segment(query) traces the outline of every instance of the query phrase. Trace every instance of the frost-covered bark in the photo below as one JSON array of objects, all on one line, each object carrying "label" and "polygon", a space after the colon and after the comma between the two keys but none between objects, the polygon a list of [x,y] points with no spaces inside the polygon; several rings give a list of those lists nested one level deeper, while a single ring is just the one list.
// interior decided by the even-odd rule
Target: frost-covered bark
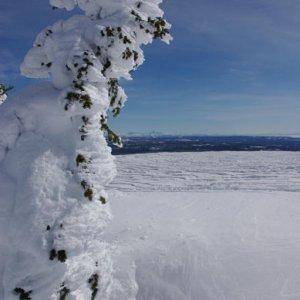
[{"label": "frost-covered bark", "polygon": [[[99,235],[110,219],[110,215],[105,187],[115,175],[115,167],[110,148],[107,146],[106,137],[118,146],[122,145],[120,138],[109,128],[108,121],[109,110],[116,117],[126,101],[126,96],[119,84],[120,78],[131,79],[131,72],[144,62],[141,46],[150,43],[157,37],[168,43],[171,39],[169,32],[170,26],[163,18],[163,11],[158,7],[162,0],[50,0],[51,5],[57,8],[74,9],[77,5],[85,15],[77,15],[48,27],[39,34],[32,48],[27,55],[21,67],[22,73],[26,76],[36,78],[51,78],[58,95],[49,98],[58,100],[51,109],[47,100],[45,107],[19,108],[9,115],[14,119],[13,133],[8,141],[2,128],[0,151],[3,168],[16,187],[13,193],[14,203],[10,217],[20,220],[15,224],[25,224],[17,227],[10,221],[13,227],[10,231],[10,254],[5,271],[5,296],[8,300],[17,296],[21,299],[97,299],[113,299],[116,287],[112,282],[112,269],[106,243],[101,242]],[[24,151],[22,163],[16,166],[16,162]],[[39,92],[36,96],[42,98],[46,96]]]}]

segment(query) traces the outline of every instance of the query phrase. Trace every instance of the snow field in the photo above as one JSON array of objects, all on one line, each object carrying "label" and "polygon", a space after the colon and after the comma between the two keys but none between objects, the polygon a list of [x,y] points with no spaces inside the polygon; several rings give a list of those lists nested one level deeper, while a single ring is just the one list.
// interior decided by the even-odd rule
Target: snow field
[{"label": "snow field", "polygon": [[204,300],[224,299],[228,300],[243,299],[249,300],[300,299],[300,232],[299,153],[279,152],[265,152],[245,153],[224,152],[220,153],[174,153],[119,156],[117,160],[119,174],[110,187],[112,211],[114,218],[104,235],[104,240],[115,247],[113,258],[115,265],[115,276],[123,285],[123,291],[127,291],[125,299],[156,300],[175,300],[179,299]]}]

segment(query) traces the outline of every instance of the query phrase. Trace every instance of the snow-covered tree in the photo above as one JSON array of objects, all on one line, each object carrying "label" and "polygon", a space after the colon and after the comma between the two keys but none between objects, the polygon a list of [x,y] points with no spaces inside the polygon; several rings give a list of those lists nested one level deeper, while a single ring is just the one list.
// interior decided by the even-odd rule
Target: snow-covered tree
[{"label": "snow-covered tree", "polygon": [[[15,297],[26,299],[113,299],[114,288],[111,283],[112,267],[105,243],[100,240],[99,235],[110,219],[110,214],[105,187],[115,175],[115,164],[105,138],[119,146],[123,145],[121,139],[109,128],[108,115],[118,116],[126,100],[126,95],[120,84],[120,79],[131,79],[131,72],[144,62],[142,47],[156,39],[160,39],[168,43],[171,39],[170,32],[170,24],[164,20],[162,11],[159,6],[162,0],[50,0],[52,7],[70,10],[79,7],[85,14],[76,15],[65,21],[60,21],[42,31],[37,37],[33,47],[28,53],[21,67],[22,74],[32,78],[50,78],[54,86],[59,92],[58,102],[61,109],[61,113],[54,109],[45,112],[45,107],[38,109],[44,117],[36,116],[41,127],[38,140],[31,136],[38,133],[34,126],[37,121],[31,120],[34,108],[19,112],[14,111],[14,117],[18,122],[19,134],[15,135],[14,142],[20,143],[20,136],[27,130],[26,140],[22,145],[26,151],[26,160],[14,168],[15,161],[9,156],[4,164],[16,178],[17,186],[22,186],[16,193],[15,213],[23,226],[14,226],[12,239],[16,240],[11,258],[11,270],[6,269],[5,294],[8,299]],[[46,141],[45,133],[52,125],[56,129]],[[2,156],[7,157],[12,137],[4,148]],[[22,169],[29,169],[28,178],[19,178]],[[39,157],[35,157],[29,149],[39,149]],[[50,120],[60,125],[50,124]],[[57,120],[53,119],[53,115],[57,115]]]},{"label": "snow-covered tree", "polygon": [[7,87],[3,84],[0,84],[0,106],[7,98],[7,92],[13,88],[14,87]]}]

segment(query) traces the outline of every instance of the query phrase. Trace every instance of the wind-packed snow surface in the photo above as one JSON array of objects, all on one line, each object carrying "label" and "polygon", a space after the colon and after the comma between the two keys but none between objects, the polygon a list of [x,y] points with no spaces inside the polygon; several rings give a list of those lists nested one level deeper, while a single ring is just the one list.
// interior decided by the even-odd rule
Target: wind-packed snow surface
[{"label": "wind-packed snow surface", "polygon": [[118,156],[119,175],[111,186],[112,206],[114,220],[105,235],[105,241],[115,244],[116,252],[113,259],[118,267],[116,274],[120,281],[131,283],[136,292],[135,299],[175,300],[179,299],[224,300],[248,300],[300,299],[300,153],[294,152],[210,152],[208,153],[163,153],[122,156]]}]

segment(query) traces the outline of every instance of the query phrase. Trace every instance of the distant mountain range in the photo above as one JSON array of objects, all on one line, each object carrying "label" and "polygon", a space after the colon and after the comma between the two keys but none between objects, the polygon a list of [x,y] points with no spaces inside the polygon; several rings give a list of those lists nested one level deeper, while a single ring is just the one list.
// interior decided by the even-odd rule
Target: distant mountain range
[{"label": "distant mountain range", "polygon": [[117,155],[122,154],[148,153],[163,152],[192,152],[215,151],[300,151],[300,137],[284,137],[262,136],[166,136],[168,135],[158,136],[152,134],[148,136],[128,136],[123,138],[124,144],[124,148],[119,148],[113,147],[113,154]]}]

